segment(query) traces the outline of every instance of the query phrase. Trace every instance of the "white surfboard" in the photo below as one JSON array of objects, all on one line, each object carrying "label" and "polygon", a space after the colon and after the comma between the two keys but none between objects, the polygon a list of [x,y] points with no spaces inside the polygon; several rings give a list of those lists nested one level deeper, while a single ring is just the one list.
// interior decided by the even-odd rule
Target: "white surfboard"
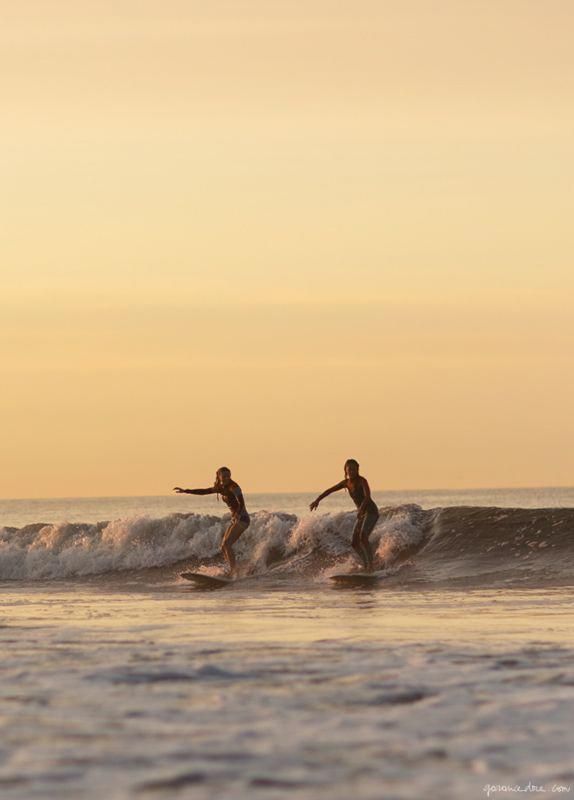
[{"label": "white surfboard", "polygon": [[350,573],[338,574],[330,576],[330,580],[339,584],[360,586],[361,585],[370,585],[375,583],[382,578],[382,575],[375,573],[357,572],[359,573]]},{"label": "white surfboard", "polygon": [[215,588],[218,587],[222,587],[234,582],[234,579],[223,576],[213,576],[202,573],[185,572],[180,574],[181,577],[199,586]]}]

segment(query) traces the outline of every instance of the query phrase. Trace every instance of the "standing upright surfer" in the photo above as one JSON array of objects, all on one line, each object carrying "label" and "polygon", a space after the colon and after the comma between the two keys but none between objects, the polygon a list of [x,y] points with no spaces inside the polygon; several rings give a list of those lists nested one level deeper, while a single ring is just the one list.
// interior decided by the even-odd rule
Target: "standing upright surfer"
[{"label": "standing upright surfer", "polygon": [[369,541],[369,537],[376,524],[379,517],[379,511],[371,497],[370,488],[366,478],[359,474],[359,463],[354,459],[348,459],[344,466],[345,478],[319,495],[310,505],[310,511],[316,510],[323,499],[329,495],[342,489],[347,489],[358,510],[358,515],[352,538],[352,546],[359,556],[366,570],[372,572],[373,564],[373,557]]},{"label": "standing upright surfer", "polygon": [[231,511],[231,521],[223,536],[221,550],[229,565],[229,575],[235,575],[236,561],[232,547],[249,525],[250,519],[240,486],[231,478],[231,471],[226,467],[222,467],[217,470],[214,486],[203,489],[186,489],[175,487],[174,492],[198,495],[219,494]]}]

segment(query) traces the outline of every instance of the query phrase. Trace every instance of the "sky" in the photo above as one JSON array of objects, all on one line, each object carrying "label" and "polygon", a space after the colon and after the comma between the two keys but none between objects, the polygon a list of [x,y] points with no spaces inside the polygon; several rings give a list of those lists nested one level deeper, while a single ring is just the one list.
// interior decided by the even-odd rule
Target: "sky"
[{"label": "sky", "polygon": [[174,486],[207,486],[219,465],[229,465],[245,491],[315,491],[340,479],[345,458],[355,457],[375,489],[574,485],[574,269],[574,91],[573,6],[570,0],[340,0],[21,0],[17,4],[0,0],[0,382],[0,497],[30,497],[164,494]]}]

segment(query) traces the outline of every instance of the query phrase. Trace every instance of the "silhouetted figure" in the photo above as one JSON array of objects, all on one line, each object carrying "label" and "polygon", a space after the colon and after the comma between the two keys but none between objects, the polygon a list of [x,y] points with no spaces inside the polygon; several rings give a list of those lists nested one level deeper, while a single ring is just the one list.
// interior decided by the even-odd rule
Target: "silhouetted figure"
[{"label": "silhouetted figure", "polygon": [[369,485],[366,479],[359,474],[359,463],[354,459],[348,459],[344,464],[345,479],[320,494],[310,505],[310,511],[316,510],[322,500],[329,495],[342,489],[347,489],[358,510],[358,515],[352,538],[352,546],[359,556],[366,570],[372,572],[373,564],[373,559],[369,541],[369,537],[379,518],[379,511],[371,496]]},{"label": "silhouetted figure", "polygon": [[235,575],[236,560],[232,547],[249,525],[250,518],[245,506],[243,495],[241,489],[237,483],[231,479],[231,471],[226,467],[220,467],[216,473],[216,480],[213,486],[205,489],[185,489],[178,487],[173,488],[175,492],[198,495],[219,494],[230,509],[232,519],[223,536],[221,550],[229,565],[229,575]]}]

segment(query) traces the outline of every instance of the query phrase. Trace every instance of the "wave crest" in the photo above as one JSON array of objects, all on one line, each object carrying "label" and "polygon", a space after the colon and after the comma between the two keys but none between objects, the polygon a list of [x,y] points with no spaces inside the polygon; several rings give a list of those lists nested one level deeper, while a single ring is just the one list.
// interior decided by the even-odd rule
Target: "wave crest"
[{"label": "wave crest", "polygon": [[[371,536],[377,568],[399,565],[416,555],[412,569],[400,571],[400,582],[431,582],[473,581],[482,585],[538,579],[558,583],[572,582],[574,571],[574,548],[572,544],[574,509],[516,509],[457,507],[424,510],[415,504],[381,509],[381,517]],[[178,513],[160,518],[134,517],[90,524],[35,524],[20,528],[0,528],[0,580],[51,580],[171,567],[185,562],[188,567],[212,566],[219,557],[219,546],[230,517]],[[350,512],[307,516],[301,519],[290,513],[260,511],[252,515],[252,523],[236,545],[236,553],[246,575],[273,572],[316,574],[343,561],[352,569],[350,541],[357,514]]]}]

